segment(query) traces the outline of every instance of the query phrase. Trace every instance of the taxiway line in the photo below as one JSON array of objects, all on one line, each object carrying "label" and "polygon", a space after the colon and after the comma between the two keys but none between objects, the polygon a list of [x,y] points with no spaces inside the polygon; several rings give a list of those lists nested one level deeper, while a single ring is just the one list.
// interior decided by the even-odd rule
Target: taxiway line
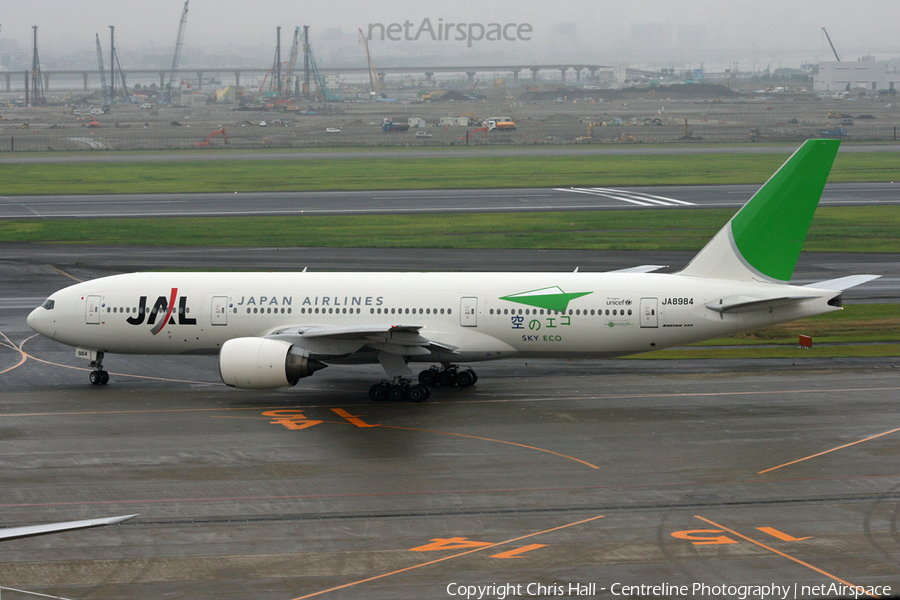
[{"label": "taxiway line", "polygon": [[852,446],[882,437],[900,431],[900,427],[892,430],[885,432],[856,441],[805,457],[764,470],[757,472],[757,474],[763,474],[814,458]]},{"label": "taxiway line", "polygon": [[499,443],[515,446],[547,453],[571,460],[585,465],[591,468],[599,470],[599,467],[591,463],[574,457],[549,450],[524,444],[472,435],[434,430],[385,425],[380,425],[380,427],[394,429],[448,435]]}]

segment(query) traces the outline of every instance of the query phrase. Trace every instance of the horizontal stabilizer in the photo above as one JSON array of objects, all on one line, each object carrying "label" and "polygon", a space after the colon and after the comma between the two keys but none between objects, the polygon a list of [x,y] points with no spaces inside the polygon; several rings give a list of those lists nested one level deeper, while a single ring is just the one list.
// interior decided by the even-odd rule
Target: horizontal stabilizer
[{"label": "horizontal stabilizer", "polygon": [[772,307],[817,298],[818,296],[811,295],[807,296],[784,296],[768,298],[761,298],[744,295],[738,295],[720,299],[718,302],[711,302],[706,304],[707,308],[716,312],[723,313],[737,313],[750,312],[768,309]]},{"label": "horizontal stabilizer", "polygon": [[610,273],[646,273],[653,272],[666,267],[666,265],[643,265],[610,271]]},{"label": "horizontal stabilizer", "polygon": [[860,285],[881,277],[880,275],[853,275],[840,278],[809,284],[804,287],[826,290],[841,291]]}]

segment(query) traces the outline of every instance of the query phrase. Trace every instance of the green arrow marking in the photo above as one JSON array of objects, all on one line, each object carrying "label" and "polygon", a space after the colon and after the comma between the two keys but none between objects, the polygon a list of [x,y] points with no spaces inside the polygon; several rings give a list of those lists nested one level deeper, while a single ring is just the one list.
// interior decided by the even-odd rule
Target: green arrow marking
[{"label": "green arrow marking", "polygon": [[559,286],[555,286],[504,296],[499,299],[554,311],[563,311],[567,310],[569,302],[577,298],[591,294],[593,292],[565,293]]}]

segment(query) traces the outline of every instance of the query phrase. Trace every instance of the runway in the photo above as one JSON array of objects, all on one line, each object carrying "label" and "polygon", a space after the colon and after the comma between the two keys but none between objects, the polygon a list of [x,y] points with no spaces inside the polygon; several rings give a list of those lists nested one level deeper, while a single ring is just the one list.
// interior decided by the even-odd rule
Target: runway
[{"label": "runway", "polygon": [[[548,188],[334,192],[91,195],[65,196],[0,196],[0,219],[133,217],[267,216],[288,215],[347,215],[562,211],[646,209],[739,208],[759,189],[759,185],[716,185],[712,186],[675,186],[600,188]],[[900,204],[900,181],[892,183],[827,184],[819,206],[891,206]]]},{"label": "runway", "polygon": [[[443,148],[431,150],[422,148],[408,149],[365,149],[343,150],[338,149],[258,152],[194,150],[187,152],[162,152],[150,154],[122,152],[109,152],[59,153],[48,155],[17,155],[12,153],[0,155],[0,164],[55,164],[157,162],[206,162],[228,160],[252,161],[267,160],[296,160],[394,158],[507,157],[552,156],[680,155],[727,154],[786,154],[792,151],[791,145],[774,145],[756,144],[748,146],[695,145],[631,145],[559,147],[491,147]],[[897,144],[843,143],[840,153],[879,152],[898,152],[900,148]]]},{"label": "runway", "polygon": [[[331,367],[285,391],[238,391],[221,386],[213,358],[107,356],[112,384],[99,388],[88,385],[86,365],[69,348],[32,335],[24,315],[47,294],[73,281],[136,268],[169,268],[188,260],[196,268],[268,263],[270,269],[348,267],[349,250],[207,249],[134,249],[8,244],[0,268],[0,503],[3,526],[140,513],[135,520],[112,527],[0,543],[0,589],[5,600],[34,597],[12,589],[66,598],[124,599],[157,597],[282,600],[317,598],[460,598],[468,586],[496,586],[484,597],[497,598],[500,584],[520,597],[673,597],[672,589],[689,586],[688,598],[734,598],[736,586],[788,585],[798,598],[824,597],[828,586],[856,585],[887,596],[900,591],[900,433],[895,400],[900,390],[896,359],[797,359],[759,362],[650,360],[505,362],[475,365],[481,378],[473,389],[439,391],[425,404],[371,404],[364,398],[368,384],[381,376],[377,367]],[[402,269],[411,264],[454,270],[529,264],[536,270],[567,268],[575,259],[595,271],[653,262],[651,253],[485,252],[367,252],[356,269]],[[892,256],[838,255],[804,255],[797,277],[830,278],[882,267],[893,282],[868,295],[896,299],[897,265]],[[661,586],[658,591],[623,594],[625,586]]]}]

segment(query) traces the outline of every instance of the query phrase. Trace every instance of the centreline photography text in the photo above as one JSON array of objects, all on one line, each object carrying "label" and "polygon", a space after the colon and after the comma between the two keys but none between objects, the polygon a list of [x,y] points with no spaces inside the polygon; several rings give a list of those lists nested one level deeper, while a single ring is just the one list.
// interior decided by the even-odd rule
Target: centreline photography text
[{"label": "centreline photography text", "polygon": [[679,584],[662,583],[646,584],[621,583],[601,584],[594,582],[578,583],[509,583],[469,584],[454,582],[447,584],[445,590],[448,597],[469,600],[504,600],[508,598],[535,597],[562,597],[579,598],[604,596],[642,598],[650,596],[657,597],[700,599],[705,598],[725,598],[737,600],[795,600],[826,597],[853,598],[891,598],[893,591],[891,586],[854,586],[836,582],[815,584],[802,583],[784,584],[709,584],[705,583]]}]

